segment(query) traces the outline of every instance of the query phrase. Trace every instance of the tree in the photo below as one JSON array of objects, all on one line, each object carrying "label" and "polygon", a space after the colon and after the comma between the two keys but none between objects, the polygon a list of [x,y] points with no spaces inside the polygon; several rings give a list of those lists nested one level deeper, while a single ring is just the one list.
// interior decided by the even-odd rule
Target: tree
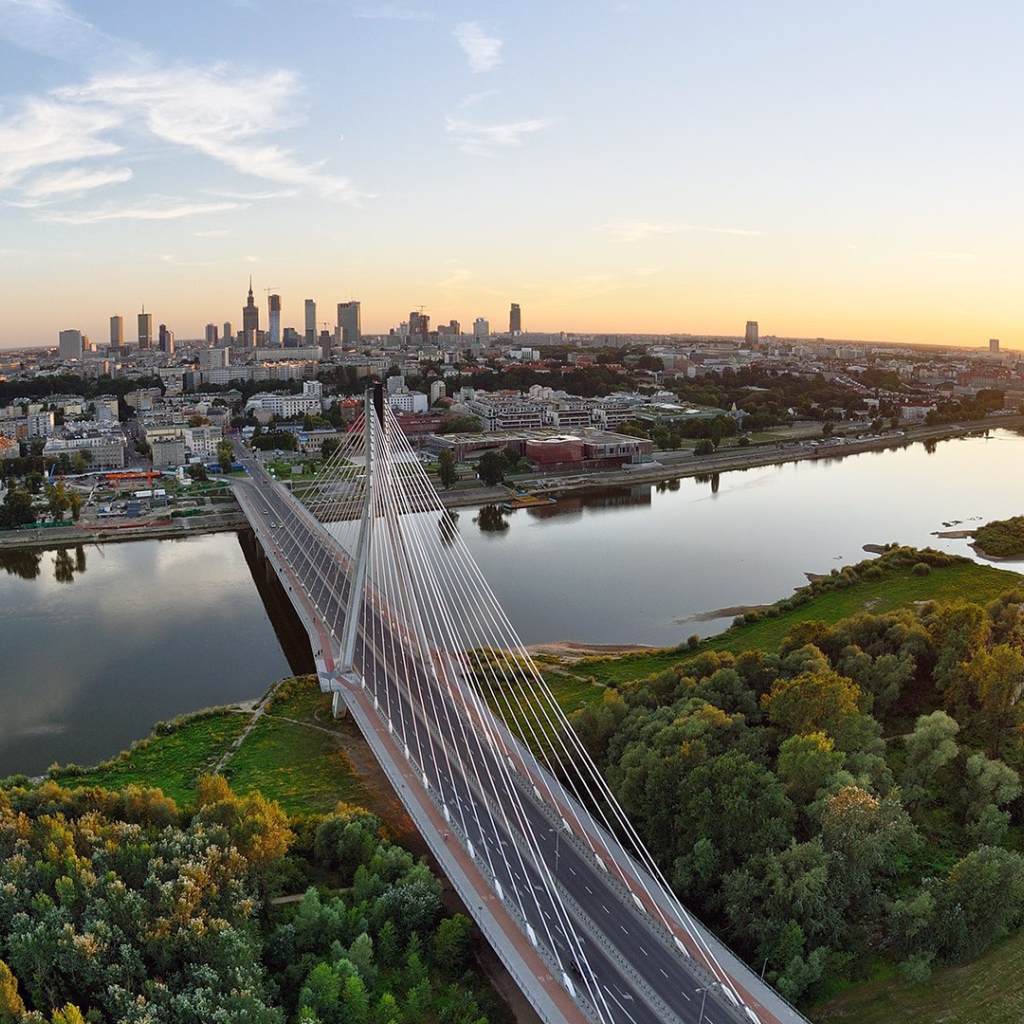
[{"label": "tree", "polygon": [[70,502],[64,480],[59,480],[56,484],[47,486],[45,493],[49,512],[54,521],[59,521],[64,519],[70,508]]},{"label": "tree", "polygon": [[910,804],[920,804],[933,801],[943,777],[943,770],[960,754],[955,738],[960,730],[959,724],[944,711],[938,710],[931,714],[921,716],[917,719],[914,731],[905,741],[906,758],[902,782],[904,799]]},{"label": "tree", "polygon": [[985,744],[990,756],[999,757],[1007,737],[1012,736],[1016,747],[1020,745],[1024,726],[1024,706],[1020,699],[1024,690],[1024,654],[1006,644],[998,644],[990,650],[978,649],[964,667],[965,676],[973,685],[979,709],[975,716],[975,730]]},{"label": "tree", "polygon": [[0,1024],[18,1024],[26,1010],[24,1003],[18,991],[18,982],[6,963],[0,960]]},{"label": "tree", "polygon": [[217,453],[217,460],[221,466],[221,470],[224,474],[230,472],[232,462],[234,455],[234,448],[232,442],[226,438],[218,443],[216,451]]},{"label": "tree", "polygon": [[707,438],[703,438],[698,441],[694,449],[694,454],[697,456],[704,456],[712,454],[715,450],[715,446],[712,440]]},{"label": "tree", "polygon": [[502,449],[485,452],[480,458],[477,465],[477,475],[485,486],[496,486],[504,481],[505,475],[509,472],[510,466],[506,451]]},{"label": "tree", "polygon": [[440,454],[438,458],[438,471],[441,484],[444,489],[449,489],[456,483],[458,476],[454,452],[449,449],[445,449]]},{"label": "tree", "polygon": [[850,680],[829,669],[818,668],[803,672],[793,678],[777,679],[770,692],[761,700],[771,722],[789,735],[805,735],[817,732],[828,733],[843,750],[855,749],[871,738],[872,720],[861,713],[859,703],[861,696],[860,688]]},{"label": "tree", "polygon": [[31,495],[27,491],[14,487],[8,489],[0,509],[0,528],[13,529],[23,525],[34,523],[36,518]]},{"label": "tree", "polygon": [[777,774],[787,793],[797,806],[802,806],[809,802],[826,781],[843,767],[846,757],[843,752],[834,750],[834,740],[821,732],[816,732],[808,735],[797,735],[789,737],[780,747],[777,765]]}]

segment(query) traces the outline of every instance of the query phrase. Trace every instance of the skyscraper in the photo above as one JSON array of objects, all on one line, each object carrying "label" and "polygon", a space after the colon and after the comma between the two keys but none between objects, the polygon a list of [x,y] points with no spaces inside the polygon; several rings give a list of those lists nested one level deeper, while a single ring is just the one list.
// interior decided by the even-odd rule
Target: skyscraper
[{"label": "skyscraper", "polygon": [[166,354],[174,354],[174,336],[173,331],[169,330],[165,324],[160,324],[158,330],[159,346],[159,350]]},{"label": "skyscraper", "polygon": [[275,294],[271,294],[268,299],[269,313],[269,335],[268,342],[271,347],[280,347],[281,343],[281,327],[280,323],[281,311],[281,300],[279,295]]},{"label": "skyscraper", "polygon": [[138,328],[138,348],[141,350],[151,348],[153,339],[153,319],[151,313],[146,313],[144,307],[142,312],[138,314],[137,320]]},{"label": "skyscraper", "polygon": [[474,322],[474,328],[473,333],[475,339],[485,339],[489,337],[489,323],[484,317],[478,317]]},{"label": "skyscraper", "polygon": [[110,316],[110,347],[121,349],[124,344],[124,321],[123,316],[119,315]]},{"label": "skyscraper", "polygon": [[999,339],[989,339],[989,352],[992,354],[998,354],[1000,351],[1000,343]]},{"label": "skyscraper", "polygon": [[304,317],[305,343],[307,347],[314,347],[317,343],[316,318],[316,305],[314,300],[306,298],[304,306]]},{"label": "skyscraper", "polygon": [[759,333],[758,322],[754,321],[747,321],[746,325],[745,336],[746,344],[752,349],[756,349],[759,342]]},{"label": "skyscraper", "polygon": [[232,346],[234,339],[233,325],[229,320],[223,323],[222,344],[225,346]]},{"label": "skyscraper", "polygon": [[519,303],[512,303],[510,308],[509,325],[509,330],[510,334],[517,334],[521,332],[521,312]]},{"label": "skyscraper", "polygon": [[81,331],[74,329],[59,331],[59,359],[64,360],[82,360],[83,342]]},{"label": "skyscraper", "polygon": [[350,347],[356,347],[361,342],[361,318],[359,301],[337,303],[337,319],[338,335],[343,345]]},{"label": "skyscraper", "polygon": [[254,300],[251,277],[250,281],[247,302],[242,310],[243,326],[243,343],[245,348],[255,348],[257,344],[259,328],[259,309]]},{"label": "skyscraper", "polygon": [[208,323],[205,329],[206,344],[210,347],[214,347],[218,346],[218,329],[216,324]]}]

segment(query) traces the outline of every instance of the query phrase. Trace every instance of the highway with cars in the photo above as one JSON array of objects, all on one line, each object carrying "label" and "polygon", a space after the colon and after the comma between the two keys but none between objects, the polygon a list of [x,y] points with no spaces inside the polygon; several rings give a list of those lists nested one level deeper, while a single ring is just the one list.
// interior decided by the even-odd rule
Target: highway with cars
[{"label": "highway with cars", "polygon": [[[669,931],[657,918],[657,903],[644,889],[645,873],[634,864],[630,875],[640,883],[628,890],[606,863],[617,844],[559,786],[479,700],[455,656],[432,657],[433,665],[401,643],[406,624],[395,622],[380,600],[364,600],[355,658],[362,688],[371,698],[382,728],[394,736],[447,823],[440,835],[426,837],[433,849],[458,843],[516,922],[526,941],[539,950],[554,974],[590,1020],[626,1024],[720,1024],[804,1020],[781,1001],[770,1009],[750,990],[750,979],[711,974],[702,964],[700,946],[680,928]],[[257,534],[288,566],[286,587],[299,587],[303,598],[311,602],[330,637],[331,650],[313,652],[331,659],[347,612],[352,577],[350,560],[309,512],[268,475],[240,443],[236,455],[249,475],[244,506]],[[540,798],[541,791],[560,793],[561,806]],[[568,821],[587,822],[574,830]]]}]

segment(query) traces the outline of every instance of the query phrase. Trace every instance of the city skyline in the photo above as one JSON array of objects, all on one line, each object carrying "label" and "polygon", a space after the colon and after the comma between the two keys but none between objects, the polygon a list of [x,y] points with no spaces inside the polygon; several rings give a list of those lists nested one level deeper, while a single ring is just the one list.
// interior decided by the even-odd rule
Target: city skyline
[{"label": "city skyline", "polygon": [[282,296],[281,324],[304,330],[304,300],[312,298],[326,321],[343,301],[361,301],[362,334],[383,334],[421,306],[434,323],[508,323],[510,301],[521,305],[525,332],[742,334],[745,321],[758,320],[762,334],[975,346],[1024,347],[1018,184],[1024,158],[1014,125],[1022,74],[1014,50],[1024,13],[1010,5],[970,9],[951,2],[830,9],[804,3],[779,7],[734,0],[704,10],[663,2],[440,3],[219,0],[154,9],[117,0],[0,0],[0,192],[5,214],[0,259],[7,291],[0,346],[57,345],[59,331],[75,329],[102,343],[114,314],[131,321],[145,305],[181,339],[203,338],[207,323],[240,322],[239,294],[251,273],[264,328],[268,292]]}]

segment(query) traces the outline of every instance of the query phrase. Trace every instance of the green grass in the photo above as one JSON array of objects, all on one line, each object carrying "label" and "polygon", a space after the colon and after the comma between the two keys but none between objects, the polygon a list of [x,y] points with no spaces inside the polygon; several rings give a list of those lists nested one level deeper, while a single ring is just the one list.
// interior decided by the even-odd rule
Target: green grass
[{"label": "green grass", "polygon": [[330,697],[321,692],[315,680],[306,677],[285,683],[270,707],[223,770],[233,789],[240,794],[257,789],[270,799],[277,801],[289,815],[323,813],[333,810],[339,800],[365,806],[369,802],[366,789],[352,768],[338,741],[353,737],[359,732],[349,720],[333,720]]},{"label": "green grass", "polygon": [[1019,1024],[1024,1018],[1024,935],[1017,935],[995,948],[980,960],[936,971],[926,985],[906,986],[898,978],[865,983],[809,1010],[806,1014],[814,1024]]},{"label": "green grass", "polygon": [[[728,651],[737,654],[747,650],[776,651],[784,638],[797,622],[813,619],[834,623],[863,611],[879,614],[927,600],[949,601],[960,599],[985,604],[1023,582],[1019,573],[966,562],[934,569],[926,576],[916,576],[908,569],[890,569],[878,579],[861,581],[843,589],[821,593],[801,607],[734,628],[703,641],[698,650]],[[685,646],[646,654],[625,655],[617,658],[584,660],[571,670],[581,675],[592,675],[600,683],[617,684],[664,670],[693,655]]]},{"label": "green grass", "polygon": [[[339,800],[366,805],[367,793],[341,748],[348,743],[357,742],[358,730],[349,720],[333,720],[330,697],[322,693],[312,676],[284,681],[264,715],[229,759],[223,772],[238,795],[258,788],[268,798],[277,801],[289,815],[329,812]],[[52,776],[66,786],[95,785],[117,790],[132,784],[159,788],[183,807],[193,803],[197,777],[214,769],[250,721],[249,714],[218,708],[193,719],[187,718],[169,734],[152,735],[115,759],[80,774],[76,769],[57,770]]]},{"label": "green grass", "polygon": [[189,720],[167,735],[154,736],[138,744],[115,759],[79,775],[64,778],[59,772],[54,775],[66,786],[97,786],[117,790],[132,785],[160,788],[167,795],[180,804],[189,804],[194,799],[196,778],[209,771],[229,749],[248,721],[248,716],[224,708],[205,717]]}]

